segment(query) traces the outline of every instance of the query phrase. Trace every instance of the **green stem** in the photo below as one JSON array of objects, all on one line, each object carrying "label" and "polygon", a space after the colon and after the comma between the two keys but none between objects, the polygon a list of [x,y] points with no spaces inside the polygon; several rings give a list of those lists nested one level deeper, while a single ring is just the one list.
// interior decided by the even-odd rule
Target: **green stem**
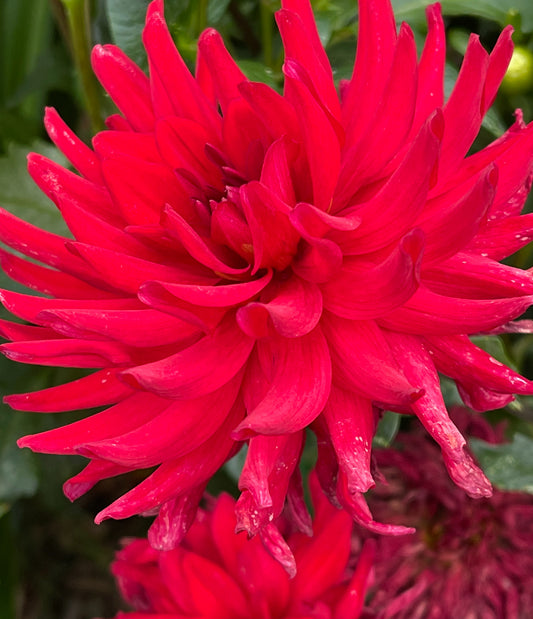
[{"label": "green stem", "polygon": [[264,62],[268,67],[273,68],[273,25],[272,12],[269,0],[260,0],[260,7],[261,35],[261,40],[263,51],[263,58]]},{"label": "green stem", "polygon": [[90,44],[88,4],[87,0],[61,0],[66,12],[75,64],[81,83],[85,103],[94,132],[104,129],[100,107],[100,98],[99,87],[92,70],[90,59]]},{"label": "green stem", "polygon": [[198,0],[198,8],[197,12],[198,20],[198,31],[201,33],[207,27],[208,23],[208,0]]}]

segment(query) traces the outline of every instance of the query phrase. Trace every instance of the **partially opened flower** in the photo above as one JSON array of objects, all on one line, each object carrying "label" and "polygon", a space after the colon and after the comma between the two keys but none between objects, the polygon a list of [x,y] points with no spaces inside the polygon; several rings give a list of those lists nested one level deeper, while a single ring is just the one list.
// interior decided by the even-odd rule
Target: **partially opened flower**
[{"label": "partially opened flower", "polygon": [[512,50],[509,28],[503,32],[490,56],[473,34],[454,90],[444,103],[445,35],[439,4],[428,8],[428,36],[419,60],[411,28],[403,23],[398,34],[388,0],[359,0],[359,38],[353,76],[337,88],[307,0],[285,0],[276,16],[285,48],[283,96],[266,85],[249,81],[231,58],[217,32],[208,29],[200,37],[196,76],[192,76],[175,48],[165,24],[161,0],[149,5],[143,38],[149,61],[149,77],[114,46],[95,47],[93,69],[122,114],[108,118],[108,129],[95,136],[92,150],[77,139],[52,109],[44,118],[49,134],[80,174],[71,172],[38,155],[29,156],[29,173],[57,205],[74,236],[71,240],[41,230],[3,210],[0,221],[0,240],[43,266],[2,250],[2,268],[14,279],[47,296],[1,292],[4,307],[31,325],[2,322],[4,355],[19,362],[97,369],[84,379],[34,393],[9,396],[6,401],[16,409],[46,412],[109,407],[71,425],[22,439],[19,444],[46,453],[80,454],[90,459],[87,468],[66,483],[65,493],[74,500],[103,478],[147,468],[147,478],[101,512],[96,520],[159,512],[150,534],[158,548],[173,548],[191,521],[208,478],[247,441],[248,449],[236,508],[238,528],[268,536],[273,553],[280,551],[268,529],[286,502],[301,522],[304,509],[298,464],[308,426],[318,435],[318,476],[332,501],[342,504],[357,521],[372,529],[397,534],[404,530],[375,523],[361,494],[374,485],[370,470],[371,442],[380,409],[414,413],[441,448],[451,477],[472,497],[490,495],[490,484],[464,451],[464,439],[448,417],[439,388],[438,370],[456,380],[466,403],[482,410],[507,403],[514,393],[533,393],[533,385],[471,343],[468,334],[502,328],[533,302],[533,275],[497,262],[533,239],[533,215],[519,215],[529,188],[533,159],[533,125],[525,126],[521,117],[501,138],[477,154],[467,155],[504,73]]},{"label": "partially opened flower", "polygon": [[224,494],[212,501],[211,510],[199,510],[197,518],[180,547],[169,551],[157,551],[145,540],[134,540],[118,553],[112,568],[122,594],[136,612],[118,615],[130,619],[199,617],[213,619],[357,619],[363,606],[367,584],[370,578],[374,544],[367,544],[357,558],[352,555],[350,549],[352,520],[346,512],[334,508],[323,496],[316,495],[316,514],[314,524],[314,538],[297,533],[289,534],[287,540],[298,560],[298,574],[292,579],[268,553],[258,537],[248,541],[244,533],[235,536],[235,500]]},{"label": "partially opened flower", "polygon": [[[374,588],[365,616],[392,619],[407,619],[429,617],[436,619],[463,617],[470,619],[528,619],[533,605],[533,495],[495,490],[492,497],[473,501],[452,484],[437,456],[435,445],[419,432],[400,435],[398,450],[380,450],[376,452],[377,462],[388,483],[373,490],[369,502],[375,513],[416,526],[417,532],[412,535],[393,538],[381,536],[377,541]],[[469,434],[490,442],[500,442],[501,436],[484,420],[457,409],[453,418]]]}]

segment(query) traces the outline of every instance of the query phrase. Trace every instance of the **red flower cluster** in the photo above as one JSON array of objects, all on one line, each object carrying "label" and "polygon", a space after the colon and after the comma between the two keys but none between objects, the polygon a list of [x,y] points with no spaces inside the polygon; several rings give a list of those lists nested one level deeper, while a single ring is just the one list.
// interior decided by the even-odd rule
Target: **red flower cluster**
[{"label": "red flower cluster", "polygon": [[533,215],[519,215],[530,185],[533,159],[533,125],[525,126],[521,118],[498,140],[477,154],[467,156],[513,52],[509,27],[489,55],[473,34],[454,90],[444,102],[445,33],[438,4],[428,8],[428,34],[420,60],[408,25],[397,30],[389,0],[359,0],[359,42],[352,78],[336,88],[328,59],[319,39],[309,0],[284,0],[276,17],[285,49],[283,94],[246,78],[212,29],[200,36],[196,76],[191,75],[173,43],[164,20],[162,0],[149,5],[143,39],[149,62],[149,77],[114,46],[95,47],[93,68],[121,113],[108,118],[108,129],[95,136],[92,150],[77,138],[52,109],[44,119],[50,136],[80,173],[73,173],[40,156],[30,156],[29,173],[60,210],[74,237],[65,238],[39,229],[3,210],[0,214],[0,241],[41,264],[2,250],[0,260],[9,276],[46,296],[1,291],[3,306],[29,324],[1,322],[5,356],[30,364],[94,368],[98,371],[75,382],[33,393],[8,396],[7,401],[15,409],[51,412],[107,406],[103,411],[59,429],[23,438],[19,444],[40,452],[84,455],[91,462],[65,485],[66,496],[77,498],[102,479],[137,469],[149,469],[146,479],[98,514],[97,520],[158,512],[149,538],[160,548],[174,548],[191,522],[208,479],[247,441],[248,447],[236,509],[238,530],[263,534],[275,555],[285,551],[268,531],[286,502],[301,522],[304,509],[298,463],[309,426],[318,438],[317,474],[326,493],[358,522],[375,531],[402,533],[406,529],[375,523],[362,496],[374,483],[370,471],[371,443],[380,409],[415,414],[440,446],[451,477],[472,497],[490,496],[491,485],[463,449],[465,440],[448,417],[439,387],[438,371],[455,379],[466,403],[481,410],[508,402],[514,393],[533,393],[533,385],[472,344],[467,335],[499,328],[521,314],[533,301],[533,275],[498,262],[533,239]]},{"label": "red flower cluster", "polygon": [[[399,436],[399,450],[376,450],[378,465],[388,481],[387,485],[378,484],[368,500],[375,513],[400,522],[407,522],[417,528],[416,534],[399,538],[381,538],[376,540],[377,546],[374,595],[364,616],[392,619],[411,619],[415,618],[450,619],[461,617],[472,619],[526,619],[530,617],[533,601],[533,497],[525,493],[494,491],[493,497],[475,501],[469,498],[451,483],[439,459],[436,447],[422,433],[408,433]],[[498,443],[502,439],[489,423],[457,408],[452,415],[457,424],[469,434],[490,442]]]},{"label": "red flower cluster", "polygon": [[234,535],[235,521],[235,502],[228,494],[212,500],[211,511],[198,510],[197,519],[178,548],[164,552],[154,550],[146,540],[133,540],[119,553],[111,567],[123,596],[137,612],[117,615],[129,619],[179,619],[189,617],[212,619],[356,619],[361,611],[372,564],[373,544],[366,545],[359,556],[355,570],[350,555],[352,521],[346,512],[333,508],[321,493],[315,480],[314,486],[316,511],[313,538],[297,533],[288,536],[288,542],[298,561],[298,573],[292,580],[283,569],[267,552],[258,537],[247,541],[245,534]]}]

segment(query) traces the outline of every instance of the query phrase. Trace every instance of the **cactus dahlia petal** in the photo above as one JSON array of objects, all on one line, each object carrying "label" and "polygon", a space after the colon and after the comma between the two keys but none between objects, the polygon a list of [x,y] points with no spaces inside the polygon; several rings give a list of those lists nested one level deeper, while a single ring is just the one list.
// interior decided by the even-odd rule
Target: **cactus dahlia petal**
[{"label": "cactus dahlia petal", "polygon": [[[290,545],[298,561],[298,573],[291,578],[266,551],[258,537],[248,541],[245,534],[234,535],[235,519],[235,501],[225,493],[212,502],[209,510],[199,510],[197,519],[179,547],[164,553],[152,548],[146,539],[131,540],[124,549],[117,553],[112,569],[122,594],[136,611],[117,615],[125,619],[180,619],[188,617],[227,619],[357,619],[360,615],[373,562],[374,542],[367,542],[356,560],[350,550],[352,520],[346,512],[334,508],[321,492],[314,504],[317,508],[314,524],[314,537],[310,538],[300,533],[288,533],[286,543]],[[282,520],[280,526],[288,524]]]},{"label": "cactus dahlia petal", "polygon": [[[283,94],[248,80],[231,58],[218,33],[210,29],[200,36],[196,76],[190,73],[173,44],[164,20],[162,0],[149,5],[143,39],[149,61],[149,77],[113,45],[94,48],[94,70],[121,113],[108,118],[108,129],[95,136],[92,149],[80,142],[52,109],[44,117],[49,134],[79,173],[69,172],[42,156],[30,155],[29,170],[39,187],[57,204],[73,236],[63,239],[1,211],[0,241],[41,264],[1,251],[2,268],[14,279],[47,296],[1,292],[4,307],[30,325],[1,322],[4,355],[24,363],[97,369],[93,374],[69,384],[6,398],[14,409],[47,412],[104,407],[103,411],[61,428],[21,439],[20,445],[45,453],[81,454],[90,460],[86,468],[64,485],[67,496],[75,499],[102,479],[137,469],[151,469],[144,480],[97,515],[97,520],[158,512],[151,537],[160,548],[173,548],[191,522],[202,491],[212,474],[246,442],[249,446],[236,507],[238,528],[252,535],[265,531],[286,503],[300,522],[303,512],[298,464],[308,426],[318,436],[318,474],[326,494],[369,529],[396,534],[404,530],[374,522],[361,494],[374,484],[370,471],[371,443],[380,409],[414,413],[441,448],[450,475],[471,497],[489,496],[490,484],[464,451],[465,440],[447,416],[438,382],[438,371],[456,380],[466,403],[481,410],[510,401],[513,393],[533,394],[533,385],[470,343],[469,334],[498,329],[521,314],[533,301],[533,275],[498,262],[533,239],[533,215],[519,215],[529,188],[533,162],[533,128],[520,118],[501,138],[473,156],[467,154],[506,69],[513,46],[507,28],[489,55],[472,34],[457,82],[447,102],[443,96],[445,41],[439,5],[428,7],[428,35],[420,59],[409,26],[397,30],[388,0],[359,0],[360,35],[352,78],[337,88],[307,0],[285,0],[276,16],[285,49]],[[270,535],[271,551],[282,553]]]}]

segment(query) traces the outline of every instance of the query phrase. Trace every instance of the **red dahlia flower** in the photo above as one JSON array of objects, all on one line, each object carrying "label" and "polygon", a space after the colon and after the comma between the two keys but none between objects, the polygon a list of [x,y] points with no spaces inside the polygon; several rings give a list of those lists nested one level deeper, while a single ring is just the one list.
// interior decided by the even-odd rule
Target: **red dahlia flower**
[{"label": "red dahlia flower", "polygon": [[533,125],[525,126],[521,117],[501,138],[477,154],[467,155],[508,64],[512,49],[510,28],[504,30],[490,56],[472,34],[455,89],[444,103],[445,35],[439,5],[428,8],[429,33],[419,60],[410,28],[404,23],[398,32],[387,0],[359,0],[359,40],[352,79],[340,84],[339,94],[307,0],[283,0],[277,19],[285,49],[283,96],[264,84],[249,81],[231,58],[217,32],[209,29],[200,36],[196,77],[192,76],[175,48],[164,21],[162,0],[149,5],[143,38],[149,61],[149,77],[113,45],[94,48],[94,70],[122,114],[108,118],[108,129],[95,136],[92,150],[78,140],[52,109],[44,118],[49,134],[80,174],[73,173],[38,155],[30,155],[29,172],[57,205],[73,235],[71,239],[45,232],[3,211],[0,220],[0,241],[46,266],[1,251],[2,268],[13,278],[48,297],[2,292],[4,307],[31,325],[2,322],[5,356],[24,363],[97,368],[97,372],[69,384],[6,398],[14,409],[51,412],[107,406],[103,411],[56,430],[23,438],[19,444],[46,453],[81,454],[91,460],[84,470],[65,484],[66,495],[74,500],[102,479],[137,469],[151,469],[146,479],[97,515],[97,520],[159,512],[149,538],[160,548],[172,548],[187,529],[209,477],[247,441],[248,449],[236,508],[238,529],[263,534],[277,553],[272,523],[287,501],[298,522],[305,518],[298,464],[308,426],[318,435],[318,475],[327,494],[369,529],[396,533],[404,530],[375,523],[361,494],[374,485],[370,470],[371,442],[380,409],[414,413],[440,446],[451,477],[472,497],[490,495],[490,484],[463,449],[465,441],[448,417],[439,388],[438,371],[456,380],[465,402],[478,409],[494,408],[512,399],[512,393],[533,393],[533,385],[469,342],[469,334],[501,328],[533,303],[533,275],[497,262],[533,240],[533,215],[520,215],[533,170]]},{"label": "red dahlia flower", "polygon": [[[399,450],[376,450],[376,459],[388,482],[372,491],[369,502],[375,513],[417,527],[416,534],[397,538],[385,537],[377,539],[375,592],[363,616],[385,619],[456,619],[530,619],[533,607],[533,497],[526,493],[495,491],[492,497],[476,501],[469,498],[451,482],[438,458],[436,447],[419,432],[399,435]],[[473,417],[463,410],[456,410],[454,418],[467,433],[493,443],[501,442],[501,437],[485,420]]]},{"label": "red dahlia flower", "polygon": [[360,615],[372,562],[373,544],[363,547],[355,569],[350,556],[352,520],[346,512],[334,508],[319,491],[314,527],[315,536],[311,538],[295,532],[286,538],[298,561],[298,573],[292,580],[283,569],[267,552],[258,537],[248,541],[245,534],[234,535],[235,521],[235,501],[225,493],[212,503],[212,511],[199,510],[197,519],[178,548],[164,552],[153,549],[146,540],[133,540],[118,554],[111,568],[124,598],[137,612],[117,615],[129,619],[150,618],[154,619],[191,617],[210,619],[357,619]]}]

